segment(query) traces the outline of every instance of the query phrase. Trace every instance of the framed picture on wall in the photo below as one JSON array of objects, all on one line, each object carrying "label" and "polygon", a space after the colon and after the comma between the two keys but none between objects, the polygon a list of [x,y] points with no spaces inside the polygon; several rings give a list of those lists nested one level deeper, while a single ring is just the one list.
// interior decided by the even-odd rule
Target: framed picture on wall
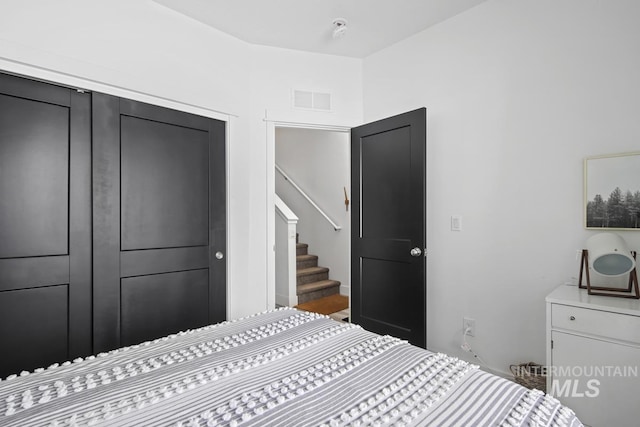
[{"label": "framed picture on wall", "polygon": [[584,221],[586,229],[601,229],[640,230],[640,152],[606,155],[586,158],[584,162]]}]

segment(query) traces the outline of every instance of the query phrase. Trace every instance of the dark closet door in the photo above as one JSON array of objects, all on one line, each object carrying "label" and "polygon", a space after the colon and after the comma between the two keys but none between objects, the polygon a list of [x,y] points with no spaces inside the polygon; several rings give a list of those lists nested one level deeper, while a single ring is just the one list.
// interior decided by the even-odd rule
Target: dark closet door
[{"label": "dark closet door", "polygon": [[91,194],[90,95],[64,88],[0,73],[0,377],[23,370],[30,370],[91,353]]},{"label": "dark closet door", "polygon": [[95,352],[103,351],[152,339],[175,332],[224,320],[226,316],[226,261],[224,257],[226,246],[225,167],[225,124],[219,121],[111,96],[93,94],[93,166],[94,286],[94,330]]}]

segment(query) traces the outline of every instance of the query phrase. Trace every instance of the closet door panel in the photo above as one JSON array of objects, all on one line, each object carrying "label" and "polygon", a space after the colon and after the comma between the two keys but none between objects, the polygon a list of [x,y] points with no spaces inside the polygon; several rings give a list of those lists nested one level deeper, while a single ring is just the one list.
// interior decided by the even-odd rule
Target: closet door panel
[{"label": "closet door panel", "polygon": [[149,120],[123,116],[121,120],[121,167],[122,217],[121,242],[122,250],[129,250],[197,246],[206,246],[208,242],[208,177],[209,169],[207,132]]},{"label": "closet door panel", "polygon": [[92,199],[91,186],[91,94],[71,91],[70,143],[70,167],[69,174],[70,178],[69,189],[70,204],[69,221],[69,281],[70,285],[68,297],[69,301],[69,334],[71,338],[69,344],[69,351],[70,359],[91,354],[92,350],[92,226],[91,203]]},{"label": "closet door panel", "polygon": [[93,348],[95,353],[118,347],[120,330],[119,284],[120,276],[120,196],[119,191],[120,159],[118,98],[94,92],[92,99],[92,200],[93,244]]},{"label": "closet door panel", "polygon": [[[122,115],[151,120],[161,123],[171,124],[187,128],[205,130],[210,126],[212,120],[208,118],[174,110],[123,98],[119,98],[119,110]],[[222,122],[213,119],[213,122],[223,124]]]},{"label": "closet door panel", "polygon": [[209,251],[207,247],[200,246],[198,247],[172,248],[137,251],[127,251],[121,252],[121,277],[130,277],[158,273],[191,270],[209,267]]},{"label": "closet door panel", "polygon": [[69,172],[69,107],[49,104],[37,101],[5,95],[0,95],[0,156],[0,242],[0,258],[27,257],[68,254],[68,194]]},{"label": "closet door panel", "polygon": [[130,345],[147,340],[151,337],[160,337],[179,331],[206,325],[208,321],[208,268],[190,271],[144,276],[122,279],[121,285],[122,311],[122,345]]},{"label": "closet door panel", "polygon": [[44,256],[46,257],[16,258],[0,259],[0,291],[23,289],[35,287],[46,286],[53,284],[69,283],[70,279],[69,256]]},{"label": "closet door panel", "polygon": [[0,93],[7,95],[46,103],[55,105],[68,106],[70,102],[70,95],[72,91],[66,88],[51,84],[36,81],[26,78],[5,74],[0,74]]},{"label": "closet door panel", "polygon": [[[210,162],[211,166],[209,179],[210,201],[209,243],[211,264],[209,279],[210,283],[209,294],[210,323],[219,322],[226,319],[227,294],[226,265],[226,238],[227,232],[226,199],[227,195],[226,191],[225,146],[226,131],[224,122],[211,120],[209,124]],[[224,256],[221,260],[214,256],[217,252],[221,252]]]},{"label": "closet door panel", "polygon": [[224,146],[225,128],[222,122],[146,104],[99,94],[94,94],[94,132],[94,269],[96,273],[94,285],[94,350],[98,352],[153,339],[172,333],[224,320],[226,316],[226,261],[213,256],[217,251],[226,252],[226,207],[224,197]]},{"label": "closet door panel", "polygon": [[38,367],[46,367],[55,362],[62,362],[69,359],[69,341],[67,332],[68,326],[68,285],[58,285],[47,287],[0,292],[0,334],[2,338],[2,369],[3,375],[9,373],[18,373],[24,370],[31,370]]},{"label": "closet door panel", "polygon": [[91,204],[89,171],[91,167],[90,150],[90,95],[73,90],[0,73],[0,344],[0,377],[24,370],[29,370],[89,354],[91,350]]}]

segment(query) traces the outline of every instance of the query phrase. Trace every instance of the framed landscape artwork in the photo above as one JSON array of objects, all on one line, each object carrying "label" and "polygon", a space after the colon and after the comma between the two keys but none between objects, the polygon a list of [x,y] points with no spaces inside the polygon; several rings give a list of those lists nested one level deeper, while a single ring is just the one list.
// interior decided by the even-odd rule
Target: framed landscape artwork
[{"label": "framed landscape artwork", "polygon": [[600,156],[586,158],[584,162],[584,212],[585,228],[590,229],[603,229],[640,230],[640,152]]}]

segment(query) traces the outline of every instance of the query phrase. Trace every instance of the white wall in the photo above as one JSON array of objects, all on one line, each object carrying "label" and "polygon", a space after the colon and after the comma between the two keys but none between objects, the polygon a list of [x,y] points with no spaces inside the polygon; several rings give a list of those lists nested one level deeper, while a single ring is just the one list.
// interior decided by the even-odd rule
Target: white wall
[{"label": "white wall", "polygon": [[[509,364],[532,360],[545,363],[545,294],[577,274],[580,266],[574,254],[595,231],[582,229],[582,162],[586,156],[637,150],[640,139],[640,85],[637,73],[640,68],[640,2],[629,0],[572,0],[554,1],[492,0],[363,60],[365,122],[423,106],[427,106],[428,186],[428,348],[470,358],[459,349],[463,315],[477,319],[476,336],[469,343],[492,368],[507,372]],[[463,215],[463,232],[450,232],[450,215]],[[640,250],[640,234],[624,231],[632,249]]]},{"label": "white wall", "polygon": [[291,88],[303,83],[327,89],[335,93],[336,111],[326,119],[355,116],[361,119],[361,62],[351,59],[249,45],[148,0],[65,0],[54,2],[43,0],[22,1],[3,0],[0,16],[0,69],[67,84],[215,116],[218,112],[231,117],[228,146],[229,208],[229,243],[227,259],[229,269],[228,316],[234,318],[267,309],[266,273],[267,200],[265,183],[266,167],[266,125],[263,120],[267,109],[279,109],[286,118],[290,113],[289,99]]},{"label": "white wall", "polygon": [[309,243],[309,253],[319,256],[319,265],[330,268],[330,279],[341,281],[341,294],[349,295],[350,283],[350,211],[346,210],[344,202],[344,187],[346,187],[350,198],[350,133],[333,131],[290,128],[277,128],[275,161],[306,194],[342,229],[335,231],[332,225],[279,174],[276,174],[276,192],[289,207],[295,212],[299,219],[297,228],[301,243]]},{"label": "white wall", "polygon": [[[327,55],[322,55],[261,46],[252,46],[252,64],[251,95],[253,116],[281,122],[310,123],[332,125],[341,125],[345,123],[352,125],[360,124],[362,117],[362,75],[361,60]],[[270,202],[266,194],[273,183],[274,171],[273,165],[274,145],[266,143],[266,122],[256,119],[252,124],[252,133],[257,143],[252,145],[251,157],[255,160],[248,172],[256,186],[252,187],[252,199],[258,205],[266,206]],[[292,109],[291,93],[293,88],[327,92],[332,95],[332,111],[328,113],[315,111],[307,112]],[[251,229],[262,237],[269,225],[265,216],[258,214],[251,217]],[[260,272],[267,270],[267,253],[259,267]],[[263,254],[266,246],[272,248],[273,244],[261,246]],[[271,181],[264,179],[270,174]],[[264,275],[255,280],[264,280]]]}]

